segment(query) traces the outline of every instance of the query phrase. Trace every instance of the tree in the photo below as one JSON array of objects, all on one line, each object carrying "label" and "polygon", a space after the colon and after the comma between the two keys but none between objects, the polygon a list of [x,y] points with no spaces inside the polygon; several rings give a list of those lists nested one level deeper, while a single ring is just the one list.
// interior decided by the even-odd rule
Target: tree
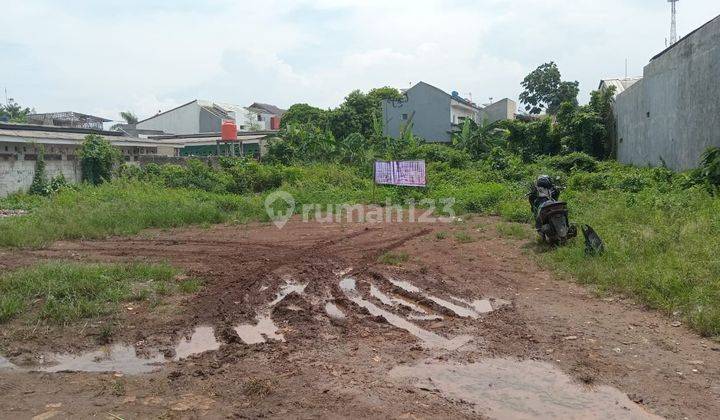
[{"label": "tree", "polygon": [[328,111],[303,103],[293,105],[283,114],[280,125],[280,129],[285,130],[289,125],[304,124],[311,124],[324,129],[327,125],[328,117]]},{"label": "tree", "polygon": [[34,113],[34,110],[27,107],[23,108],[16,102],[11,97],[6,105],[0,105],[0,120],[6,120],[10,122],[21,123],[27,123],[27,115]]},{"label": "tree", "polygon": [[502,146],[506,135],[510,133],[498,127],[499,124],[484,124],[480,126],[470,119],[466,119],[463,124],[461,131],[457,133],[453,136],[453,144],[458,148],[465,151],[474,159],[480,159],[489,153],[495,147]]},{"label": "tree", "polygon": [[112,131],[119,131],[123,125],[131,125],[133,126],[137,124],[139,120],[138,120],[137,116],[130,111],[123,111],[119,114],[125,122],[124,124],[116,124],[110,127]]},{"label": "tree", "polygon": [[579,93],[579,82],[566,82],[562,81],[560,72],[557,66],[554,62],[542,64],[542,65],[525,77],[521,84],[524,89],[520,96],[520,100],[526,105],[525,108],[530,114],[540,114],[544,109],[549,114],[554,115],[559,109],[562,103],[569,102],[578,105],[577,97]]},{"label": "tree", "polygon": [[111,179],[113,166],[120,161],[121,156],[120,151],[111,145],[109,141],[99,135],[91,134],[86,137],[78,152],[81,161],[82,179],[95,185],[100,184]]}]

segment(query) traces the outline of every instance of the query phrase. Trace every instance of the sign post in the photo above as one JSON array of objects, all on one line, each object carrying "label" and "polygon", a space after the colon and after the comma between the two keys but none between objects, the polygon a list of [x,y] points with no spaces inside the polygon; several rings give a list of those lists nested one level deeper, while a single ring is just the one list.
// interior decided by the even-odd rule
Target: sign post
[{"label": "sign post", "polygon": [[419,187],[426,187],[426,168],[424,159],[415,161],[376,161],[374,164],[373,179],[374,177],[374,184]]}]

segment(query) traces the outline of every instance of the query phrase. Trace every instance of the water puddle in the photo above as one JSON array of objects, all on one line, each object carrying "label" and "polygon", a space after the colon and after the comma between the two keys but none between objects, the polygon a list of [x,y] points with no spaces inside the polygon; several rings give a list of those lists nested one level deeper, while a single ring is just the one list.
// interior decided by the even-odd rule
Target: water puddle
[{"label": "water puddle", "polygon": [[412,310],[421,314],[426,314],[427,312],[420,306],[401,298],[394,296],[387,295],[374,285],[372,283],[370,286],[370,294],[381,302],[385,305],[390,306],[396,306],[398,305],[406,307]]},{"label": "water puddle", "polygon": [[137,356],[135,348],[131,346],[118,344],[82,354],[58,354],[50,355],[45,358],[46,364],[36,367],[30,368],[31,371],[50,372],[74,371],[79,372],[120,372],[128,374],[138,374],[156,371],[167,360],[160,354],[155,354],[147,358],[141,358]]},{"label": "water puddle", "polygon": [[193,355],[204,353],[204,352],[218,350],[222,344],[215,338],[214,328],[207,326],[201,326],[196,328],[190,339],[183,337],[175,348],[175,355],[174,360],[178,360],[186,358]]},{"label": "water puddle", "polygon": [[388,278],[389,281],[394,285],[410,293],[422,293],[421,289],[418,288],[409,282],[392,278]]},{"label": "water puddle", "polygon": [[481,315],[493,312],[501,307],[506,306],[512,303],[501,299],[483,299],[475,300],[471,302],[451,295],[450,299],[458,303],[457,304],[424,292],[419,288],[409,282],[392,278],[388,278],[391,284],[413,294],[418,294],[429,300],[453,313],[459,317],[477,319]]},{"label": "water puddle", "polygon": [[235,327],[234,329],[245,344],[257,344],[264,343],[269,340],[285,341],[284,336],[277,333],[278,328],[277,327],[269,314],[259,316],[256,324],[242,324]]},{"label": "water puddle", "polygon": [[276,305],[286,298],[289,294],[294,293],[303,294],[307,284],[297,284],[289,282],[282,286],[281,286],[280,290],[277,294],[275,299],[268,305],[271,307]]},{"label": "water puddle", "polygon": [[[36,366],[20,367],[14,365],[0,355],[0,369],[18,369],[51,373],[64,371],[85,372],[118,372],[128,374],[138,374],[147,373],[159,370],[169,359],[170,355],[166,356],[156,349],[149,351],[146,356],[138,355],[136,350],[132,345],[116,344],[105,346],[93,351],[77,354],[66,353],[44,354],[42,363]],[[215,339],[214,328],[207,326],[199,326],[193,332],[189,338],[182,337],[174,349],[172,360],[178,361],[191,356],[219,349],[222,344]]]},{"label": "water puddle", "polygon": [[390,376],[396,378],[413,378],[418,387],[437,390],[449,399],[466,401],[474,404],[481,415],[496,419],[605,419],[612,418],[635,419],[659,419],[633,402],[620,390],[607,386],[587,387],[576,383],[562,371],[550,364],[536,361],[521,361],[509,359],[491,359],[482,362],[464,365],[450,362],[433,362],[414,366],[400,366],[391,370]]},{"label": "water puddle", "polygon": [[434,321],[443,320],[443,316],[434,314],[433,315],[421,314],[410,314],[407,319],[422,321]]},{"label": "water puddle", "polygon": [[436,348],[441,348],[449,350],[453,350],[457,349],[470,341],[473,338],[469,336],[460,336],[450,340],[432,332],[421,328],[405,319],[388,311],[384,310],[372,303],[362,298],[356,287],[356,280],[351,277],[343,279],[340,283],[340,287],[348,298],[350,300],[357,305],[366,309],[374,316],[381,316],[389,323],[397,328],[402,329],[408,332],[421,340],[427,347]]},{"label": "water puddle", "polygon": [[446,300],[430,295],[425,295],[426,298],[452,312],[456,315],[463,318],[470,318],[477,319],[480,314],[473,309],[462,306],[460,306]]},{"label": "water puddle", "polygon": [[17,368],[10,361],[5,358],[1,356],[0,357],[0,370],[11,370]]},{"label": "water puddle", "polygon": [[328,315],[329,316],[334,319],[340,320],[346,318],[346,315],[344,313],[338,306],[331,302],[327,302],[325,306],[325,310]]}]

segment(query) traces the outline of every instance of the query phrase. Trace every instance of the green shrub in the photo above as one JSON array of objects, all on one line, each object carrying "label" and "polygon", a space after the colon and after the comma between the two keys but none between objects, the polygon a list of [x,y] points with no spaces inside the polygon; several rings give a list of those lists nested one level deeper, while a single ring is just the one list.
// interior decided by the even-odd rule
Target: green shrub
[{"label": "green shrub", "polygon": [[119,162],[121,158],[120,151],[111,145],[109,141],[98,135],[90,134],[85,139],[78,151],[78,155],[80,159],[83,181],[96,185],[108,181],[112,179],[112,171],[115,164]]},{"label": "green shrub", "polygon": [[609,188],[609,186],[607,174],[603,173],[598,173],[576,172],[569,177],[567,184],[569,188],[579,191],[584,190],[596,191],[599,190],[604,190]]},{"label": "green shrub", "polygon": [[547,158],[546,162],[550,167],[569,173],[576,171],[593,172],[597,171],[598,167],[598,161],[588,154],[580,152],[575,152],[565,155],[554,156]]}]

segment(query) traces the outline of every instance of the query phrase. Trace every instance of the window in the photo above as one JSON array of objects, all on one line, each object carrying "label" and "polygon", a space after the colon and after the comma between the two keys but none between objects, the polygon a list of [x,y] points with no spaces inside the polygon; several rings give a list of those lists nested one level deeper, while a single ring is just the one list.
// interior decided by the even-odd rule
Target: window
[{"label": "window", "polygon": [[402,114],[402,120],[408,120],[408,114]]},{"label": "window", "polygon": [[259,122],[263,121],[263,116],[260,114],[258,114],[257,117],[257,121],[261,121]]}]

